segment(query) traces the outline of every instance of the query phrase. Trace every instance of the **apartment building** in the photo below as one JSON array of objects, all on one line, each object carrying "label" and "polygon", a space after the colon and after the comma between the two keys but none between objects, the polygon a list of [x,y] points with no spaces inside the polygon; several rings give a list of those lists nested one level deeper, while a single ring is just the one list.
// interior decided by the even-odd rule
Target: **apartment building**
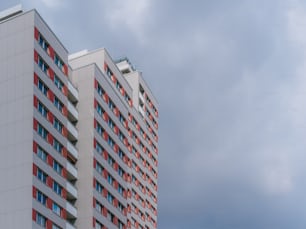
[{"label": "apartment building", "polygon": [[108,52],[104,49],[70,55],[42,18],[35,10],[23,12],[20,5],[0,13],[0,116],[0,152],[1,156],[0,165],[1,172],[0,179],[0,225],[5,228],[50,228],[54,229],[93,228],[157,228],[157,205],[158,119],[157,102],[139,71],[135,70],[127,58],[114,62]]}]

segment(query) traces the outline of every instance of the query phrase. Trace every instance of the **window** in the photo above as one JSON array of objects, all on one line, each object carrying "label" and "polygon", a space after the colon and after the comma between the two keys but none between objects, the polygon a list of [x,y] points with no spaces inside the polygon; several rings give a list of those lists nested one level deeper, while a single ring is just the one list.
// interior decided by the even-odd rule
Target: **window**
[{"label": "window", "polygon": [[58,132],[62,133],[63,125],[64,124],[60,123],[60,122],[56,117],[54,120],[54,127]]},{"label": "window", "polygon": [[95,225],[95,229],[103,229],[103,226],[100,222],[96,221]]},{"label": "window", "polygon": [[55,58],[55,60],[54,61],[57,66],[62,70],[62,69],[64,65],[64,63],[56,53]]},{"label": "window", "polygon": [[119,147],[118,155],[123,161],[124,155],[124,153],[123,152]]},{"label": "window", "polygon": [[46,162],[47,160],[47,153],[39,146],[38,145],[37,152],[37,156],[42,160]]},{"label": "window", "polygon": [[97,91],[100,96],[102,96],[105,92],[101,86],[99,84],[97,90]]},{"label": "window", "polygon": [[118,191],[123,197],[123,193],[124,189],[123,188],[119,183],[118,187]]},{"label": "window", "polygon": [[42,47],[46,52],[49,47],[49,45],[47,41],[43,38],[41,34],[39,34],[38,41],[41,47]]},{"label": "window", "polygon": [[38,85],[39,90],[43,93],[43,94],[47,96],[47,93],[49,89],[48,88],[39,78]]},{"label": "window", "polygon": [[110,100],[109,101],[109,107],[112,111],[115,107],[114,103]]},{"label": "window", "polygon": [[110,175],[108,175],[108,183],[112,185],[113,185],[113,181],[114,181],[112,176]]},{"label": "window", "polygon": [[125,119],[121,113],[119,115],[119,121],[123,124],[125,121]]},{"label": "window", "polygon": [[63,86],[64,88],[64,83],[61,81],[57,75],[54,75],[54,83],[59,90],[62,90]]},{"label": "window", "polygon": [[114,198],[108,191],[107,198],[108,202],[112,204],[114,199]]},{"label": "window", "polygon": [[113,129],[115,125],[113,121],[110,119],[109,118],[108,123],[109,127],[112,129]]},{"label": "window", "polygon": [[46,205],[47,200],[47,196],[43,194],[43,193],[38,190],[36,192],[36,200],[42,204],[42,205]]},{"label": "window", "polygon": [[53,160],[53,169],[59,174],[63,173],[62,172],[63,167],[57,162],[58,161]]},{"label": "window", "polygon": [[103,189],[103,186],[98,182],[96,182],[96,188],[95,186],[96,190],[97,191],[100,193],[102,193]]},{"label": "window", "polygon": [[53,142],[53,146],[56,151],[60,153],[62,152],[62,149],[63,147],[59,141],[54,138]]},{"label": "window", "polygon": [[113,147],[115,143],[113,139],[110,137],[108,137],[108,143],[111,148]]},{"label": "window", "polygon": [[95,207],[98,212],[101,212],[103,207],[100,203],[96,201]]},{"label": "window", "polygon": [[43,72],[47,73],[47,72],[49,68],[49,67],[44,60],[40,57],[39,56],[38,65],[41,69]]},{"label": "window", "polygon": [[119,138],[123,143],[123,141],[125,137],[121,131],[119,131]]},{"label": "window", "polygon": [[47,178],[47,174],[42,171],[42,170],[38,168],[37,173],[37,177],[41,182],[46,183]]},{"label": "window", "polygon": [[100,115],[101,117],[104,112],[103,108],[98,104],[96,109],[99,115]]},{"label": "window", "polygon": [[97,124],[97,125],[96,129],[99,134],[102,135],[104,131],[104,130],[100,124]]},{"label": "window", "polygon": [[53,190],[59,195],[61,195],[62,191],[62,187],[55,181],[53,183]]},{"label": "window", "polygon": [[43,127],[39,124],[38,123],[38,127],[37,131],[40,136],[44,139],[47,139],[48,131]]},{"label": "window", "polygon": [[100,174],[102,174],[103,168],[100,163],[97,162],[96,165],[96,171]]},{"label": "window", "polygon": [[47,117],[48,109],[40,102],[38,102],[38,110],[41,114],[42,116],[46,118]]},{"label": "window", "polygon": [[123,177],[124,171],[119,165],[118,172],[119,176],[122,177]]},{"label": "window", "polygon": [[60,215],[61,211],[61,207],[57,204],[54,202],[53,201],[52,207],[52,211],[58,215]]},{"label": "window", "polygon": [[96,150],[100,155],[102,153],[104,149],[103,148],[97,141],[96,146]]},{"label": "window", "polygon": [[61,111],[62,111],[63,107],[63,105],[61,101],[56,97],[54,99],[54,104],[57,109]]},{"label": "window", "polygon": [[41,213],[36,212],[36,223],[41,226],[45,228],[46,226],[47,218],[40,214]]}]

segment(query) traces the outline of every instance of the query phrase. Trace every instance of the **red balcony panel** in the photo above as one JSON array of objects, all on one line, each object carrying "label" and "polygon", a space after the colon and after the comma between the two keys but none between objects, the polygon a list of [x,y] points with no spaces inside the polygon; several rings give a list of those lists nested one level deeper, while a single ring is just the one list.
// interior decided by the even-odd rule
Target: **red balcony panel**
[{"label": "red balcony panel", "polygon": [[65,209],[61,209],[61,217],[64,219],[68,218],[67,217],[67,213]]},{"label": "red balcony panel", "polygon": [[46,206],[47,204],[47,208],[52,210],[52,202],[53,202],[51,198],[48,198],[47,201]]},{"label": "red balcony panel", "polygon": [[36,73],[34,73],[34,83],[37,87],[38,83],[38,77]]},{"label": "red balcony panel", "polygon": [[68,89],[66,85],[64,87],[63,85],[62,92],[65,96],[68,96]]},{"label": "red balcony panel", "polygon": [[105,92],[102,97],[103,97],[103,99],[107,104],[109,102],[109,98],[107,94]]},{"label": "red balcony panel", "polygon": [[96,226],[96,220],[97,219],[93,218],[93,228],[97,227]]},{"label": "red balcony panel", "polygon": [[108,176],[108,172],[105,168],[103,171],[103,176],[106,180]]},{"label": "red balcony panel", "polygon": [[33,186],[32,189],[32,195],[35,200],[37,196],[36,193],[37,195],[37,191],[36,187]]},{"label": "red balcony panel", "polygon": [[123,97],[125,95],[125,91],[123,87],[120,89],[120,92]]},{"label": "red balcony panel", "polygon": [[98,82],[95,77],[94,82],[94,88],[97,89],[98,87]]},{"label": "red balcony panel", "polygon": [[53,140],[54,140],[53,136],[49,133],[47,136],[48,143],[51,145],[53,145]]},{"label": "red balcony panel", "polygon": [[48,111],[47,116],[48,121],[53,124],[54,122],[54,114],[53,116],[52,112]]},{"label": "red balcony panel", "polygon": [[65,200],[67,197],[67,191],[68,190],[64,189],[62,191],[62,196]]},{"label": "red balcony panel", "polygon": [[38,63],[38,54],[36,50],[34,50],[34,59],[35,63]]},{"label": "red balcony panel", "polygon": [[67,148],[63,147],[62,152],[62,156],[65,158],[67,158],[68,153]]},{"label": "red balcony panel", "polygon": [[54,70],[53,72],[52,68],[49,67],[48,72],[47,70],[47,74],[52,81],[54,81]]},{"label": "red balcony panel", "polygon": [[106,199],[107,197],[108,192],[106,188],[104,188],[103,191],[103,195]]},{"label": "red balcony panel", "polygon": [[68,75],[68,67],[66,63],[63,67],[63,72],[67,77]]},{"label": "red balcony panel", "polygon": [[39,36],[39,32],[37,28],[35,26],[34,28],[34,36],[35,40],[38,40]]},{"label": "red balcony panel", "polygon": [[64,168],[62,170],[62,175],[66,180],[67,178],[67,170],[68,169]]},{"label": "red balcony panel", "polygon": [[36,176],[37,176],[37,171],[38,169],[36,165],[34,163],[33,165],[33,175]]},{"label": "red balcony panel", "polygon": [[33,96],[33,104],[36,109],[38,105],[38,100],[36,96]]},{"label": "red balcony panel", "polygon": [[103,152],[103,156],[106,161],[108,159],[108,155],[107,151],[104,150]]},{"label": "red balcony panel", "polygon": [[107,217],[107,211],[106,207],[103,207],[103,208],[102,212],[104,217]]},{"label": "red balcony panel", "polygon": [[37,153],[38,146],[36,142],[34,140],[33,143],[33,152],[36,153]]},{"label": "red balcony panel", "polygon": [[47,162],[49,166],[53,167],[53,158],[49,155],[47,155]]},{"label": "red balcony panel", "polygon": [[97,182],[95,178],[93,180],[93,186],[95,189],[96,185]]},{"label": "red balcony panel", "polygon": [[104,62],[104,70],[106,71],[108,67],[109,66],[105,63],[107,62]]},{"label": "red balcony panel", "polygon": [[68,115],[68,110],[66,106],[63,106],[62,113],[66,118]]},{"label": "red balcony panel", "polygon": [[49,46],[48,51],[50,52],[48,52],[51,59],[54,60],[55,55],[55,51],[54,51],[53,47]]},{"label": "red balcony panel", "polygon": [[108,138],[108,135],[106,131],[104,133],[103,131],[103,136],[104,140],[106,140],[107,142]]},{"label": "red balcony panel", "polygon": [[116,79],[115,75],[111,75],[111,79],[113,83],[116,83],[117,79]]},{"label": "red balcony panel", "polygon": [[48,219],[47,220],[46,225],[46,229],[52,229],[52,221]]},{"label": "red balcony panel", "polygon": [[33,208],[32,211],[32,220],[36,222],[36,212]]}]

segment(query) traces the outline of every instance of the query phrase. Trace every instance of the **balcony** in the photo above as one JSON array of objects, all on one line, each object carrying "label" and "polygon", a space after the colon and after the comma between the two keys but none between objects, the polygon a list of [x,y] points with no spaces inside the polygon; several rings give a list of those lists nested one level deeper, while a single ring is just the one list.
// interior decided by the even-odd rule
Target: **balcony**
[{"label": "balcony", "polygon": [[139,98],[143,101],[141,102],[145,102],[145,100],[143,95],[140,91],[139,93]]},{"label": "balcony", "polygon": [[68,122],[67,126],[68,132],[68,139],[72,141],[73,142],[77,141],[78,139],[78,132],[74,125],[69,121]]},{"label": "balcony", "polygon": [[77,211],[75,207],[73,206],[68,202],[66,202],[66,209],[68,214],[67,218],[69,219],[73,218],[77,218]]},{"label": "balcony", "polygon": [[73,102],[74,103],[76,103],[78,100],[78,92],[76,88],[74,87],[70,81],[68,81],[68,96],[69,100]]},{"label": "balcony", "polygon": [[76,148],[68,141],[67,142],[67,149],[71,156],[72,155],[76,161],[78,158],[78,152]]},{"label": "balcony", "polygon": [[67,162],[66,168],[68,172],[68,178],[69,180],[73,180],[77,179],[78,173],[76,168],[69,162]]},{"label": "balcony", "polygon": [[67,182],[66,185],[67,194],[69,199],[77,199],[77,190],[71,183]]},{"label": "balcony", "polygon": [[69,229],[76,229],[76,227],[72,226],[70,223],[66,222],[66,227],[64,228]]},{"label": "balcony", "polygon": [[145,113],[142,107],[140,105],[138,109],[139,111],[139,112],[143,118],[145,115]]},{"label": "balcony", "polygon": [[73,104],[69,101],[68,102],[67,108],[68,110],[68,117],[70,121],[74,122],[78,121],[78,112]]}]

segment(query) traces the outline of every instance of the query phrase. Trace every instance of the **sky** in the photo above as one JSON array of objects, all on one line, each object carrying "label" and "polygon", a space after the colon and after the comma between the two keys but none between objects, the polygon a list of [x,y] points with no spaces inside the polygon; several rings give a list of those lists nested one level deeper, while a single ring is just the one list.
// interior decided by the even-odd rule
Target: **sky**
[{"label": "sky", "polygon": [[[217,0],[213,1],[203,0],[178,1],[174,0],[92,0],[88,1],[72,0],[22,0],[25,10],[36,8],[65,46],[71,53],[86,49],[90,50],[105,47],[115,60],[126,55],[136,67],[140,70],[159,102],[159,165],[158,198],[158,229],[270,229],[305,228],[306,222],[306,2],[301,0]],[[0,0],[0,11],[20,2],[15,0]]]}]

